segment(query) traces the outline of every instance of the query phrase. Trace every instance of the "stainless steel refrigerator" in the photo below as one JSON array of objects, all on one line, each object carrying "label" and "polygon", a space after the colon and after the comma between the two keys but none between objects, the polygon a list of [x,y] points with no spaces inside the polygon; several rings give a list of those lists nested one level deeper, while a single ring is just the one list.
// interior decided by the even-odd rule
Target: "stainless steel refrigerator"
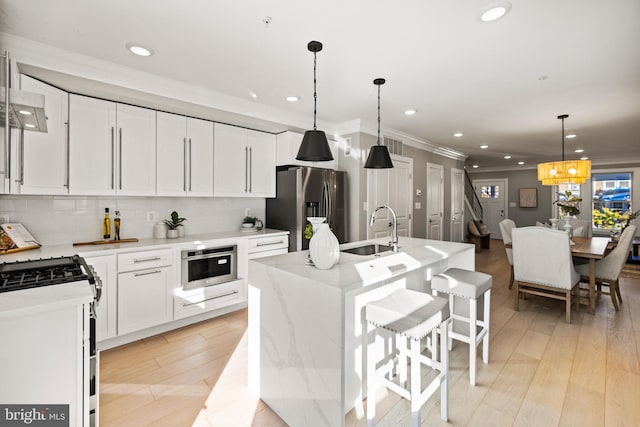
[{"label": "stainless steel refrigerator", "polygon": [[278,168],[276,183],[276,198],[266,199],[266,227],[270,228],[290,231],[289,240],[289,252],[308,249],[309,241],[304,238],[304,230],[307,224],[306,217],[326,217],[328,224],[340,243],[347,242],[348,201],[347,196],[347,172],[311,167],[288,166]]}]

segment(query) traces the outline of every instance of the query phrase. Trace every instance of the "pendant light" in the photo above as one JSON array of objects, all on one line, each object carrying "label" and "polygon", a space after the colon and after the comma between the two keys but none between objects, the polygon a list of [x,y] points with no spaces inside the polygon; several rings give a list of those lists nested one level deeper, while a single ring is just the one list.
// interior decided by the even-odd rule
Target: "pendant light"
[{"label": "pendant light", "polygon": [[372,169],[393,168],[393,166],[387,146],[381,145],[380,132],[380,86],[385,83],[385,79],[381,78],[377,78],[372,82],[378,86],[378,121],[377,144],[371,147],[364,168]]},{"label": "pendant light", "polygon": [[306,131],[303,137],[296,159],[304,161],[332,161],[333,157],[326,137],[325,132],[316,129],[316,105],[317,101],[316,84],[316,56],[317,52],[321,51],[323,47],[322,43],[317,41],[310,41],[307,46],[308,50],[314,53],[314,117],[313,130]]},{"label": "pendant light", "polygon": [[575,184],[584,184],[591,176],[591,160],[564,160],[564,143],[565,137],[564,120],[570,116],[566,114],[557,117],[562,120],[562,161],[549,162],[538,165],[538,180],[542,182],[542,185]]}]

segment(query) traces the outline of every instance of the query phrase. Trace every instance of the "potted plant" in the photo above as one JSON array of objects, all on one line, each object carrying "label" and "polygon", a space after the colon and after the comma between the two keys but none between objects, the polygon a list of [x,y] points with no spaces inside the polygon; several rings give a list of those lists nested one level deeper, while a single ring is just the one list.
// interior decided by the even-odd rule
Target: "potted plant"
[{"label": "potted plant", "polygon": [[560,209],[562,217],[570,216],[568,217],[574,217],[580,214],[580,210],[578,206],[579,202],[583,199],[572,194],[572,192],[568,190],[564,192],[558,192],[558,197],[554,204],[556,204]]},{"label": "potted plant", "polygon": [[171,214],[171,219],[164,220],[165,223],[169,228],[167,232],[167,238],[177,238],[180,234],[178,228],[183,226],[182,221],[183,223],[187,218],[181,218],[177,212],[173,211]]},{"label": "potted plant", "polygon": [[242,224],[241,226],[244,228],[254,228],[255,224],[256,220],[257,222],[257,217],[247,216],[246,215],[243,219]]}]

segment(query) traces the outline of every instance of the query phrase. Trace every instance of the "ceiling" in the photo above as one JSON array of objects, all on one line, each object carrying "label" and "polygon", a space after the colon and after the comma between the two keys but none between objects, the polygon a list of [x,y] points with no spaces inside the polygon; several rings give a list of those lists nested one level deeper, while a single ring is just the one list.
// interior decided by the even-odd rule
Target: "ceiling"
[{"label": "ceiling", "polygon": [[[324,48],[318,55],[318,120],[336,124],[359,118],[375,124],[378,96],[372,79],[383,76],[388,81],[381,89],[382,129],[391,129],[469,155],[468,163],[480,165],[478,170],[513,168],[522,160],[528,168],[542,161],[557,160],[561,155],[561,123],[555,117],[567,113],[566,130],[577,134],[577,138],[566,141],[566,158],[578,158],[573,149],[582,147],[595,164],[640,161],[640,2],[634,0],[603,1],[599,0],[511,0],[512,10],[500,20],[484,24],[478,17],[491,0],[406,0],[401,3],[378,0],[323,1],[295,0],[191,1],[141,0],[84,1],[78,0],[0,0],[0,27],[3,32],[297,114],[308,115],[311,128],[313,105],[313,56],[305,47],[310,40],[322,41]],[[131,41],[153,48],[155,54],[145,59],[133,55],[124,46]],[[291,94],[302,98],[293,104],[284,99]],[[413,117],[402,114],[409,107],[419,111]],[[464,132],[464,137],[454,138],[454,132]],[[271,24],[262,22],[268,15]]]}]

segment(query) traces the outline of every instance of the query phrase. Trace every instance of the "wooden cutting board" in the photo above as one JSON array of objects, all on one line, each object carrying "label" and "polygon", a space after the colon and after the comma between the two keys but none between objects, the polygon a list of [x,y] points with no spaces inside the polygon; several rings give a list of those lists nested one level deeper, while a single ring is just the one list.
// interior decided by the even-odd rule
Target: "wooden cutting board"
[{"label": "wooden cutting board", "polygon": [[101,240],[86,242],[77,242],[73,243],[73,246],[90,245],[116,244],[123,243],[138,242],[138,238],[126,238],[128,239],[112,240]]}]

